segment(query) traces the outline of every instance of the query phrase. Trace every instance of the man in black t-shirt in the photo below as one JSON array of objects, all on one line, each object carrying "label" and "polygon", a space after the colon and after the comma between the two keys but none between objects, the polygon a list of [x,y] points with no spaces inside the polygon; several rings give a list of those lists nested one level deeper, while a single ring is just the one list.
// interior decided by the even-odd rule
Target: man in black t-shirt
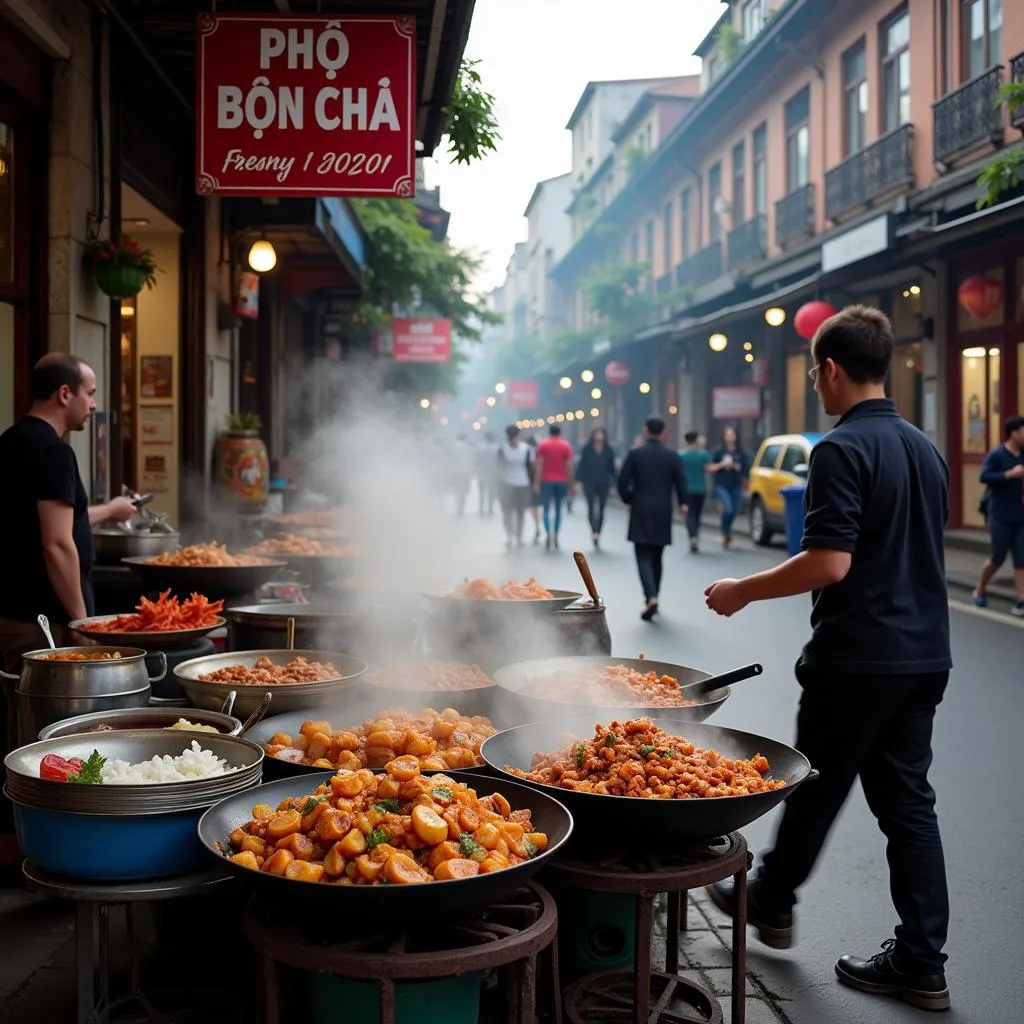
[{"label": "man in black t-shirt", "polygon": [[[812,592],[812,635],[795,667],[802,688],[795,745],[820,772],[820,779],[800,787],[787,799],[775,842],[748,889],[749,921],[765,944],[782,949],[793,945],[796,892],[809,876],[831,828],[858,775],[869,806],[886,838],[891,892],[901,923],[879,953],[867,959],[843,955],[834,967],[841,982],[865,992],[898,996],[923,1009],[944,1010],[951,1005],[944,970],[949,911],[946,874],[929,773],[933,719],[947,684],[951,665],[943,538],[948,511],[948,468],[925,435],[901,419],[883,390],[893,351],[892,326],[879,310],[851,306],[824,323],[812,343],[812,377],[826,413],[842,418],[812,451],[805,501],[803,551],[778,567],[740,580],[720,580],[706,589],[707,605],[727,617],[752,602]],[[735,895],[730,884],[710,887],[709,893],[720,908],[731,914]]]},{"label": "man in black t-shirt", "polygon": [[84,429],[95,406],[96,380],[92,368],[76,357],[54,352],[40,360],[31,373],[32,406],[28,414],[0,436],[0,477],[7,485],[4,500],[0,505],[0,567],[6,579],[0,590],[0,655],[8,672],[16,672],[23,652],[44,646],[35,618],[46,613],[59,637],[68,622],[93,613],[90,575],[93,562],[92,526],[109,521],[127,521],[136,511],[131,501],[122,497],[90,508],[74,454],[63,435]]}]

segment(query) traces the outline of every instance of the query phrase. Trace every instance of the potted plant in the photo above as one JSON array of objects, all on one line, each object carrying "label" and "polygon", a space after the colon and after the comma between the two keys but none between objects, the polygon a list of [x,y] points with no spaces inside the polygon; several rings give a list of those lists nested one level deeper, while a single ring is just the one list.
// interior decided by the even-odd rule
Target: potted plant
[{"label": "potted plant", "polygon": [[151,288],[155,285],[157,267],[151,250],[142,248],[135,240],[124,234],[119,240],[94,239],[87,243],[83,260],[84,264],[92,273],[98,288],[105,294],[113,298],[124,299],[135,297],[144,286]]},{"label": "potted plant", "polygon": [[267,447],[259,435],[262,425],[259,415],[251,413],[239,413],[228,416],[228,428],[218,439],[216,458],[216,472],[219,483],[235,500],[244,505],[257,506],[265,503],[269,494],[270,469]]}]

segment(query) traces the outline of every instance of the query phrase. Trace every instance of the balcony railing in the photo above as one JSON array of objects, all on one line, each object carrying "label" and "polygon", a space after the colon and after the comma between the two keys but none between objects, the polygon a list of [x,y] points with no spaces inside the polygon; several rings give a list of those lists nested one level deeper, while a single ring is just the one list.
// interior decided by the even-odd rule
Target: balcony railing
[{"label": "balcony railing", "polygon": [[981,74],[933,105],[934,133],[934,160],[936,164],[947,164],[956,157],[988,142],[995,143],[1001,139],[1003,131],[1003,119],[1002,108],[997,106],[998,91],[1003,79],[1003,67],[998,65]]},{"label": "balcony railing", "polygon": [[776,243],[781,249],[799,240],[812,236],[815,232],[815,183],[809,183],[790,193],[776,202],[775,211]]},{"label": "balcony railing", "polygon": [[[1010,59],[1010,81],[1016,84],[1024,84],[1024,52]],[[1011,124],[1024,132],[1024,103],[1010,107],[1010,114]]]},{"label": "balcony railing", "polygon": [[676,266],[675,270],[677,287],[699,288],[723,275],[723,257],[721,240],[716,240]]},{"label": "balcony railing", "polygon": [[825,212],[827,220],[837,221],[845,214],[864,207],[880,197],[897,189],[910,186],[914,183],[913,147],[914,125],[907,124],[887,133],[875,143],[861,150],[825,174]]},{"label": "balcony railing", "polygon": [[762,261],[767,254],[767,221],[765,215],[755,215],[754,217],[738,225],[729,232],[727,239],[728,262],[730,267],[739,267]]},{"label": "balcony railing", "polygon": [[659,296],[667,295],[672,289],[672,277],[671,273],[667,273],[657,278],[656,283],[656,294]]}]

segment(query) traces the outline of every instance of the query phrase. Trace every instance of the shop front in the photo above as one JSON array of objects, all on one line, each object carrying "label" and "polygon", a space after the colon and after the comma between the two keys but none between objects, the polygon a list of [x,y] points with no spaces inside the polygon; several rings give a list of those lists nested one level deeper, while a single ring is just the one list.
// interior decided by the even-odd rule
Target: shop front
[{"label": "shop front", "polygon": [[989,245],[951,261],[948,315],[948,423],[951,478],[951,526],[983,528],[985,524],[978,507],[984,490],[979,474],[987,451],[1003,442],[1003,422],[1024,408],[1024,246],[1018,238],[1000,247]]}]

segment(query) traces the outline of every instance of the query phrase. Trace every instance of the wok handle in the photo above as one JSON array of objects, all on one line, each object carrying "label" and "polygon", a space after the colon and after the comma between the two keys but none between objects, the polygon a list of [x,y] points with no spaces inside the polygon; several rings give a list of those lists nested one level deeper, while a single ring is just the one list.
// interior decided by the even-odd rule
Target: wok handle
[{"label": "wok handle", "polygon": [[163,651],[154,652],[161,667],[157,675],[149,677],[150,683],[159,683],[165,679],[168,671],[166,656]]},{"label": "wok handle", "polygon": [[11,680],[15,682],[20,682],[20,675],[13,674],[0,670],[0,678]]},{"label": "wok handle", "polygon": [[689,685],[683,688],[687,695],[698,694],[704,694],[762,674],[763,666],[757,662],[750,665],[711,677]]},{"label": "wok handle", "polygon": [[179,707],[183,708],[189,706],[188,698],[163,698],[150,696],[149,701],[149,706],[161,708],[172,707]]},{"label": "wok handle", "polygon": [[811,768],[806,779],[803,781],[808,782],[812,782],[817,781],[820,777],[820,771],[814,768]]},{"label": "wok handle", "polygon": [[595,605],[599,604],[599,597],[595,582],[587,559],[582,551],[575,551],[573,556],[588,593]]}]

